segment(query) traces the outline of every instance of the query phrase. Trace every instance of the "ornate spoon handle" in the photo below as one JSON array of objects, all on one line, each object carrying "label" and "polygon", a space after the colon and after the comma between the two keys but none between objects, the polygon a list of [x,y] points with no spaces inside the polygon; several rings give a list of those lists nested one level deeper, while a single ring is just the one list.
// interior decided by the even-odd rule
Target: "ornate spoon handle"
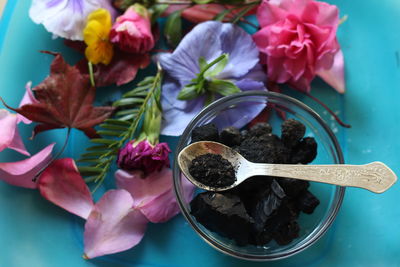
[{"label": "ornate spoon handle", "polygon": [[320,182],[342,186],[347,186],[363,188],[376,193],[382,193],[392,186],[397,181],[397,177],[391,169],[381,162],[375,162],[364,165],[301,165],[257,164],[252,164],[252,175],[266,175],[280,177],[285,177],[311,181]]}]

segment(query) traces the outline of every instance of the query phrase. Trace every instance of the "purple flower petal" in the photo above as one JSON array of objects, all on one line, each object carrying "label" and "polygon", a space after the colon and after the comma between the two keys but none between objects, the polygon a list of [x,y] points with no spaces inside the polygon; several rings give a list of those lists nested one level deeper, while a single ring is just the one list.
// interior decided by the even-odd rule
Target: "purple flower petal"
[{"label": "purple flower petal", "polygon": [[40,170],[51,160],[51,154],[54,144],[51,144],[45,148],[41,151],[29,158],[21,161],[8,163],[0,163],[0,179],[12,185],[28,188],[32,189],[37,188],[37,184],[34,182],[32,180],[38,172]]},{"label": "purple flower petal", "polygon": [[29,12],[30,17],[36,24],[43,24],[46,30],[54,34],[54,35],[73,40],[83,40],[83,30],[85,26],[87,16],[93,11],[102,8],[109,10],[114,19],[116,15],[116,11],[108,0],[33,0]]},{"label": "purple flower petal", "polygon": [[[266,82],[266,76],[259,64],[259,53],[257,48],[250,35],[246,33],[243,29],[231,24],[213,21],[209,21],[200,24],[193,28],[191,32],[186,35],[177,48],[172,54],[162,54],[157,57],[160,63],[167,73],[167,77],[164,82],[162,90],[163,121],[161,133],[165,135],[180,136],[192,118],[199,113],[204,106],[204,95],[190,101],[179,101],[177,97],[181,89],[193,79],[199,72],[199,58],[204,57],[208,63],[224,53],[229,55],[228,63],[222,71],[213,78],[228,80],[235,82],[245,79],[261,82]],[[258,113],[258,109],[253,109],[249,108],[242,111],[250,114],[241,114],[245,118],[241,124],[248,122],[248,118]],[[252,88],[258,90],[259,86]]]},{"label": "purple flower petal", "polygon": [[38,182],[38,187],[42,196],[56,205],[68,211],[85,219],[87,219],[94,205],[90,191],[88,187],[79,172],[75,164],[73,159],[69,158],[55,160],[42,174]]},{"label": "purple flower petal", "polygon": [[133,200],[129,192],[122,190],[111,190],[106,192],[93,209],[89,216],[85,225],[84,240],[84,258],[88,259],[119,252],[127,250],[138,244],[144,235],[148,221],[142,213],[138,210],[133,208]]}]

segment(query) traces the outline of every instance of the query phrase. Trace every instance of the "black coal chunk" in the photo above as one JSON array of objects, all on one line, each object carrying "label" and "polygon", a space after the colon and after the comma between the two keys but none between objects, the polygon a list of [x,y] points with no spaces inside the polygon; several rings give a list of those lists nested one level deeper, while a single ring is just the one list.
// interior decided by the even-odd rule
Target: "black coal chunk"
[{"label": "black coal chunk", "polygon": [[220,134],[220,142],[228,146],[232,147],[240,145],[241,141],[241,136],[240,132],[237,128],[233,127],[227,127],[222,130]]},{"label": "black coal chunk", "polygon": [[206,124],[202,126],[197,127],[193,130],[191,135],[192,141],[192,142],[205,141],[214,141],[218,142],[219,140],[219,134],[218,129],[215,124],[209,123],[211,124]]},{"label": "black coal chunk", "polygon": [[270,124],[266,123],[258,123],[251,127],[251,128],[249,132],[249,135],[254,137],[258,137],[272,133],[272,128]]},{"label": "black coal chunk", "polygon": [[309,183],[310,182],[301,180],[286,178],[278,178],[277,180],[278,182],[282,187],[287,195],[288,196],[292,198],[294,198],[298,196],[298,195],[309,187]]},{"label": "black coal chunk", "polygon": [[308,191],[304,191],[296,200],[296,202],[298,209],[307,214],[312,214],[317,206],[321,203],[320,202],[312,193]]},{"label": "black coal chunk", "polygon": [[313,161],[317,155],[317,144],[314,138],[310,137],[305,137],[307,138],[302,139],[300,143],[293,149],[291,159],[291,163],[294,164],[300,163],[303,164],[307,164]]},{"label": "black coal chunk", "polygon": [[252,237],[254,220],[249,216],[243,204],[238,196],[228,193],[223,193],[205,192],[197,195],[190,203],[191,209],[191,213],[196,219],[200,223],[210,230],[218,233],[223,236],[228,237],[236,241],[240,245],[248,245]]},{"label": "black coal chunk", "polygon": [[283,142],[286,146],[290,148],[296,146],[304,136],[306,128],[305,127],[302,123],[296,120],[292,119],[289,119],[284,121],[281,127],[281,137]]},{"label": "black coal chunk", "polygon": [[293,220],[287,223],[283,224],[282,224],[277,228],[273,235],[273,239],[280,245],[286,245],[290,243],[296,238],[299,236],[300,228],[298,224],[295,220]]},{"label": "black coal chunk", "polygon": [[201,155],[192,160],[191,164],[189,167],[189,171],[195,180],[207,186],[218,188],[229,186],[233,184],[236,180],[236,174],[234,169],[231,163],[218,154],[214,154],[206,153],[208,154]]}]

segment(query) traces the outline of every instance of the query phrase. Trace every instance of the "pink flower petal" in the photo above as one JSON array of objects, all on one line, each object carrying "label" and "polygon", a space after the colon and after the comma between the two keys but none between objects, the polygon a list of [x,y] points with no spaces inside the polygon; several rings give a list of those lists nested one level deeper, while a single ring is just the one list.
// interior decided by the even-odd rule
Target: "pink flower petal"
[{"label": "pink flower petal", "polygon": [[332,66],[329,70],[322,69],[317,72],[317,75],[320,77],[327,83],[334,88],[337,92],[342,93],[346,92],[345,91],[345,81],[344,62],[344,58],[342,50],[339,50],[336,54],[334,58],[334,62]]},{"label": "pink flower petal", "polygon": [[20,153],[25,155],[30,156],[25,147],[19,134],[17,126],[18,122],[18,118],[17,115],[11,113],[4,109],[0,109],[0,123],[1,127],[0,140],[0,151],[5,150],[3,149],[9,148],[14,150]]},{"label": "pink flower petal", "polygon": [[12,185],[28,188],[37,188],[37,184],[34,182],[32,180],[37,173],[49,162],[51,158],[51,154],[54,144],[51,144],[30,158],[21,161],[9,163],[0,163],[0,179]]},{"label": "pink flower petal", "polygon": [[[25,85],[26,91],[20,103],[19,107],[20,107],[27,104],[38,103],[39,101],[35,98],[31,89],[31,86],[32,82],[30,81]],[[19,114],[18,115],[18,121],[21,121],[26,124],[30,124],[32,121]]]},{"label": "pink flower petal", "polygon": [[94,205],[89,189],[80,174],[75,164],[73,159],[69,158],[55,160],[42,174],[39,180],[38,185],[40,192],[44,198],[64,209],[85,219],[87,219]]},{"label": "pink flower petal", "polygon": [[[179,209],[173,190],[172,170],[165,168],[159,172],[155,172],[144,178],[143,172],[139,171],[127,172],[122,170],[118,170],[115,175],[116,179],[117,187],[124,189],[130,192],[134,199],[134,206],[141,210],[148,220],[154,223],[164,222],[170,219],[178,213]],[[187,199],[191,199],[194,187],[194,186],[189,182],[184,183],[184,188]]]},{"label": "pink flower petal", "polygon": [[94,207],[85,225],[84,240],[84,258],[92,258],[123,251],[131,248],[140,242],[144,235],[148,221],[139,210],[133,208],[133,200],[128,191],[122,190],[111,190],[105,193],[99,201]]}]

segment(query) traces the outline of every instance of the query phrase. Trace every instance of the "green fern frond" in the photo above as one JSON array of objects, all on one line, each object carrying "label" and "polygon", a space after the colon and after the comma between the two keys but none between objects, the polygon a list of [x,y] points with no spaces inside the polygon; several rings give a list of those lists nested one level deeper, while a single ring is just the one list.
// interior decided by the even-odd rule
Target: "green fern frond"
[{"label": "green fern frond", "polygon": [[[89,140],[94,145],[87,148],[86,151],[77,162],[83,166],[77,167],[87,183],[92,182],[98,183],[94,191],[99,187],[104,180],[110,168],[115,161],[119,149],[123,147],[126,142],[132,139],[139,129],[141,121],[148,107],[148,103],[154,99],[159,99],[159,95],[161,91],[162,71],[160,68],[155,76],[147,77],[138,83],[137,87],[123,95],[122,98],[114,102],[113,106],[121,109],[115,113],[114,117],[106,120],[100,125],[98,133],[103,138],[93,139]],[[156,104],[161,107],[160,103]]]}]

